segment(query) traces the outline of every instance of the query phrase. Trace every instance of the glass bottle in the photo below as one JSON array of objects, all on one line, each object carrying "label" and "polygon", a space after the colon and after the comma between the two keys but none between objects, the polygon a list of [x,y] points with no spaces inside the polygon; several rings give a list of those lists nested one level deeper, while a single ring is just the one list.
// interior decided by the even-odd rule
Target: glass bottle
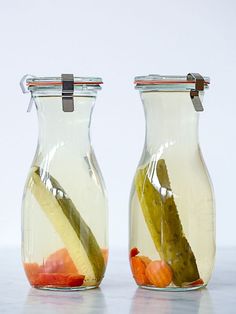
[{"label": "glass bottle", "polygon": [[146,120],[146,137],[143,153],[136,172],[130,196],[130,263],[132,272],[137,285],[147,289],[184,291],[197,289],[207,285],[212,273],[215,253],[215,219],[214,198],[210,179],[201,154],[198,141],[198,124],[199,112],[203,110],[202,103],[204,91],[209,85],[209,78],[196,74],[190,74],[186,76],[166,76],[152,75],[135,78],[136,88],[140,93],[144,108]]},{"label": "glass bottle", "polygon": [[34,287],[44,289],[84,290],[98,287],[104,275],[108,254],[107,229],[107,200],[103,181],[90,141],[90,120],[97,93],[102,83],[101,78],[94,78],[74,77],[66,74],[59,77],[24,77],[22,82],[23,92],[31,91],[31,105],[34,101],[37,110],[39,125],[39,134],[37,148],[25,187],[22,205],[22,255],[24,268],[30,284]]}]

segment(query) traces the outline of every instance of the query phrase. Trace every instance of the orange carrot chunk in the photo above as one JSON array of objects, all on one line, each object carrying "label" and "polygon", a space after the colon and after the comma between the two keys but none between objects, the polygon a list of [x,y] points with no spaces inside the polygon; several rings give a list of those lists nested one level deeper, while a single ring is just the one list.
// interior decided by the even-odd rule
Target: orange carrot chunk
[{"label": "orange carrot chunk", "polygon": [[24,263],[24,269],[28,279],[31,285],[35,285],[34,284],[37,279],[38,275],[40,271],[40,266],[36,263]]},{"label": "orange carrot chunk", "polygon": [[49,256],[43,266],[43,272],[48,273],[78,273],[78,272],[66,248],[65,248],[58,250],[50,255]]},{"label": "orange carrot chunk", "polygon": [[135,256],[131,258],[131,267],[133,275],[135,280],[138,285],[145,285],[149,283],[149,282],[145,274],[146,265],[145,264],[142,260],[142,259],[137,256]]},{"label": "orange carrot chunk", "polygon": [[148,264],[152,261],[149,257],[143,256],[139,256],[139,257],[144,263],[147,268]]},{"label": "orange carrot chunk", "polygon": [[186,283],[182,286],[187,286],[192,287],[202,285],[204,284],[204,281],[200,278],[195,281]]},{"label": "orange carrot chunk", "polygon": [[76,274],[71,274],[53,273],[40,273],[35,283],[34,284],[35,287],[47,286],[64,287],[72,287],[81,286],[83,283],[85,276]]},{"label": "orange carrot chunk", "polygon": [[153,285],[160,288],[164,288],[168,286],[171,283],[173,276],[172,270],[170,266],[164,261],[163,260],[161,261],[156,260],[149,263],[147,267],[145,272],[146,276],[152,285]]}]

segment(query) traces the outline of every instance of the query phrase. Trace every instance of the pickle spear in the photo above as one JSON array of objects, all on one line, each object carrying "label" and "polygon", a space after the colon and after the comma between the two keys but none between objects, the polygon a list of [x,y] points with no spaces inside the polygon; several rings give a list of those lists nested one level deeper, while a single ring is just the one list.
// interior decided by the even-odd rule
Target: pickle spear
[{"label": "pickle spear", "polygon": [[183,230],[171,188],[165,160],[161,159],[157,162],[156,173],[159,184],[159,186],[157,190],[148,177],[150,164],[142,169],[138,169],[135,180],[138,197],[140,202],[145,220],[156,248],[161,258],[171,265],[173,272],[173,283],[177,286],[181,286],[185,283],[194,281],[200,278],[195,257],[187,240],[184,235]]},{"label": "pickle spear", "polygon": [[148,171],[149,165],[144,168],[139,168],[136,174],[135,181],[136,188],[138,197],[141,205],[144,217],[146,223],[153,240],[155,246],[161,258],[164,259],[161,240],[162,232],[162,223],[163,219],[162,217],[163,209],[163,205],[160,194],[154,187],[151,183],[148,177]]},{"label": "pickle spear", "polygon": [[81,216],[72,201],[57,181],[48,173],[37,167],[34,167],[29,182],[29,187],[39,204],[46,214],[48,218],[64,243],[79,273],[85,275],[85,279],[84,284],[99,284],[102,279],[105,269],[105,265],[101,250],[91,230]]}]

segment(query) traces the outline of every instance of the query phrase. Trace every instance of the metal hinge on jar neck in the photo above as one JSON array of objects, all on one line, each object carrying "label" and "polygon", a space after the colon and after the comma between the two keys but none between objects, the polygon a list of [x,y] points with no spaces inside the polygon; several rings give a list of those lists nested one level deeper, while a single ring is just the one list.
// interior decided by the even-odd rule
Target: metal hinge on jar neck
[{"label": "metal hinge on jar neck", "polygon": [[190,92],[190,96],[192,100],[195,111],[199,112],[204,111],[204,109],[201,100],[199,96],[199,91],[204,91],[205,80],[204,79],[199,73],[189,73],[187,76],[187,80],[195,81],[195,89],[192,89]]},{"label": "metal hinge on jar neck", "polygon": [[[28,78],[29,79],[36,77],[34,76],[29,74],[25,74],[27,75],[24,75],[20,82],[20,85],[23,93],[26,94],[24,93],[29,93],[29,88],[28,90],[27,83],[26,84]],[[29,104],[27,110],[27,112],[30,112],[34,103],[34,99],[31,91],[30,94],[31,92],[31,96]]]},{"label": "metal hinge on jar neck", "polygon": [[74,78],[73,74],[63,74],[61,75],[62,83],[62,103],[63,111],[66,112],[73,112],[74,110],[74,96],[73,98],[74,90]]}]

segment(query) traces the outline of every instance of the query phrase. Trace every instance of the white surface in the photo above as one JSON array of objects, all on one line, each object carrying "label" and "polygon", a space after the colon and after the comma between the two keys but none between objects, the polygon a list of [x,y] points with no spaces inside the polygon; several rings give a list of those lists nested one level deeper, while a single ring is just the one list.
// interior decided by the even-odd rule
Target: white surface
[{"label": "white surface", "polygon": [[104,313],[141,314],[145,313],[150,314],[154,313],[163,314],[211,314],[215,313],[224,314],[224,313],[231,314],[235,313],[236,303],[236,248],[218,250],[217,259],[215,270],[213,277],[207,289],[188,292],[160,292],[141,289],[136,286],[131,276],[128,263],[126,251],[112,251],[105,278],[100,288],[88,291],[78,292],[56,292],[42,291],[30,288],[23,273],[20,261],[19,250],[13,249],[0,250],[0,265],[1,273],[0,288],[1,292],[0,297],[0,313],[11,313],[35,314],[42,313],[59,314],[63,313],[67,314],[76,313],[87,314]]},{"label": "white surface", "polygon": [[235,193],[236,128],[235,83],[236,63],[235,52],[236,48],[235,23],[236,0],[200,0],[164,0],[116,0],[89,0],[42,0],[38,1],[26,0],[0,0],[0,59],[1,113],[0,117],[1,173],[0,180],[1,202],[0,229],[0,245],[20,245],[20,206],[24,183],[33,157],[37,140],[37,122],[34,109],[30,115],[25,112],[30,98],[20,92],[19,81],[26,72],[38,75],[59,75],[63,73],[74,73],[78,75],[98,75],[104,77],[104,87],[98,97],[92,121],[92,140],[108,191],[110,210],[110,247],[126,247],[128,237],[128,201],[130,188],[135,169],[142,152],[144,137],[144,115],[138,92],[134,90],[132,82],[135,75],[143,75],[151,73],[170,74],[186,74],[191,71],[209,75],[212,83],[206,97],[205,112],[201,114],[200,129],[200,140],[204,157],[212,178],[216,193],[217,215],[217,240],[219,245],[236,245],[236,233],[231,231],[235,229],[236,212],[232,202],[232,197]]}]

